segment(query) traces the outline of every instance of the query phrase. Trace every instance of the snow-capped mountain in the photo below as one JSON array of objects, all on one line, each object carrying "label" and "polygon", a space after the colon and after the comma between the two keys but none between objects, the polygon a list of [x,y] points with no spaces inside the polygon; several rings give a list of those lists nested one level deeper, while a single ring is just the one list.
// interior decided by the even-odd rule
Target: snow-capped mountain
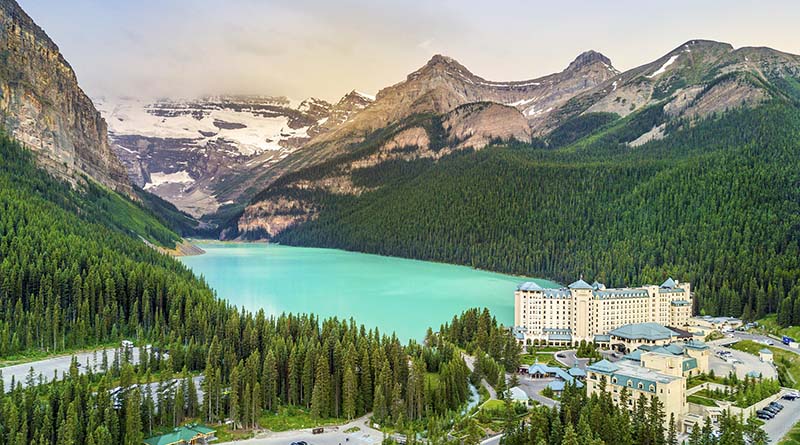
[{"label": "snow-capped mountain", "polygon": [[95,103],[108,124],[110,138],[116,152],[125,165],[133,183],[172,202],[182,209],[196,216],[215,211],[223,202],[221,194],[232,200],[237,194],[223,183],[229,178],[256,166],[269,166],[301,147],[314,136],[327,132],[348,120],[352,114],[372,103],[367,95],[351,92],[335,105],[320,99],[310,98],[300,102],[294,102],[284,97],[254,96],[222,96],[185,100],[165,99],[150,101],[127,98],[111,99],[96,99]]}]

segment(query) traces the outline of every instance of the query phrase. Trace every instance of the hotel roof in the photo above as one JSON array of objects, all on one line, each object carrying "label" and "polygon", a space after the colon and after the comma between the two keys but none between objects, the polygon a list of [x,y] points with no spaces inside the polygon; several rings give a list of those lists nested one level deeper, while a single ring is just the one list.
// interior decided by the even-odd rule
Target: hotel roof
[{"label": "hotel roof", "polygon": [[592,286],[587,283],[582,279],[580,279],[567,286],[571,289],[583,289],[592,290],[593,288]]},{"label": "hotel roof", "polygon": [[616,376],[622,376],[645,381],[664,383],[668,383],[680,379],[680,377],[678,377],[666,374],[644,367],[635,365],[629,362],[619,362],[619,369],[613,374]]},{"label": "hotel roof", "polygon": [[601,373],[608,374],[613,373],[620,369],[616,364],[612,363],[607,360],[603,359],[587,367],[588,370]]},{"label": "hotel roof", "polygon": [[631,324],[620,327],[609,332],[609,334],[613,336],[630,340],[638,340],[642,339],[651,340],[660,340],[669,339],[678,335],[673,331],[657,323],[648,322],[648,323]]}]

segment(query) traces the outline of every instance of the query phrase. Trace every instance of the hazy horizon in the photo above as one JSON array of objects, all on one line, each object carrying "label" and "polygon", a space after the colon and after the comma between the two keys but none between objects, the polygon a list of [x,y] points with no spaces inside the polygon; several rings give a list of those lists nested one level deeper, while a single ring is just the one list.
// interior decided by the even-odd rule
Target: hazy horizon
[{"label": "hazy horizon", "polygon": [[187,97],[212,94],[248,94],[283,95],[297,100],[312,96],[334,101],[353,89],[372,94],[403,79],[437,52],[455,58],[476,74],[491,80],[524,80],[563,70],[579,53],[593,48],[610,58],[617,69],[623,71],[654,60],[690,39],[709,39],[730,43],[734,46],[768,46],[788,53],[800,53],[800,39],[795,38],[800,3],[787,1],[759,2],[713,0],[699,3],[681,0],[666,6],[625,0],[605,3],[582,0],[568,0],[557,4],[514,1],[497,2],[489,9],[474,1],[389,1],[382,4],[353,0],[331,3],[314,0],[287,1],[230,0],[223,3],[204,0],[144,0],[137,2],[82,0],[19,0],[21,5],[54,40],[77,73],[81,85],[90,96]]}]

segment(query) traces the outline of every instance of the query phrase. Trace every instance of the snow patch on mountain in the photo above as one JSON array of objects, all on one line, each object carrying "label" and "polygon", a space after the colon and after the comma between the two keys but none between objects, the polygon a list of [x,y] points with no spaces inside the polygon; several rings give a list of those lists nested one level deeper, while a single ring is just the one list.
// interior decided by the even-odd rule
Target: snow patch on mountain
[{"label": "snow patch on mountain", "polygon": [[193,141],[192,145],[203,147],[212,142],[225,141],[235,146],[240,155],[248,156],[271,150],[280,150],[284,147],[280,142],[295,138],[308,138],[308,126],[293,129],[289,125],[289,117],[280,115],[270,117],[270,113],[254,109],[250,110],[225,108],[221,106],[196,108],[191,105],[178,102],[150,103],[138,100],[123,100],[116,102],[97,101],[97,105],[107,122],[110,133],[115,136],[135,135],[143,137],[166,139],[187,139]]},{"label": "snow patch on mountain", "polygon": [[184,171],[177,171],[172,173],[158,172],[150,173],[150,180],[145,184],[144,189],[147,190],[169,183],[186,184],[190,184],[194,182],[188,172]]},{"label": "snow patch on mountain", "polygon": [[667,68],[671,65],[678,59],[679,55],[673,55],[656,71],[653,73],[645,77],[652,78],[653,78],[665,72]]}]

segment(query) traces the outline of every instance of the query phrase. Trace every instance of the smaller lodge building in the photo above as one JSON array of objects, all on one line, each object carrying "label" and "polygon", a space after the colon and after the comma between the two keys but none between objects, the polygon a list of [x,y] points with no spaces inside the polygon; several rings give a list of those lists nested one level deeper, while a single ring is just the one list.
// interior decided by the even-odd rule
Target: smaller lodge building
[{"label": "smaller lodge building", "polygon": [[204,425],[196,424],[190,424],[175,429],[171,432],[161,435],[152,437],[144,440],[143,443],[146,445],[205,445],[213,441],[217,440],[215,430]]}]

